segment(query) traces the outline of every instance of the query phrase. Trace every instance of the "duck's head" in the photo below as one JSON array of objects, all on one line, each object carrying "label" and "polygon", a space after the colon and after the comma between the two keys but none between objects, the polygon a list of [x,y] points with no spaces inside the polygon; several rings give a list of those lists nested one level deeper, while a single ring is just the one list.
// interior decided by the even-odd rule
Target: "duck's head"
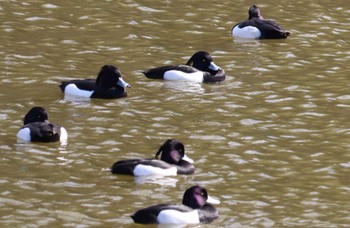
[{"label": "duck's head", "polygon": [[249,16],[248,20],[255,18],[262,19],[264,19],[261,14],[260,9],[255,5],[254,5],[250,7],[248,11]]},{"label": "duck's head", "polygon": [[40,107],[33,107],[33,108],[29,110],[29,111],[25,116],[23,120],[24,124],[25,125],[29,123],[38,122],[44,122],[48,121],[48,114],[44,108]]},{"label": "duck's head", "polygon": [[158,158],[160,154],[160,158],[160,159],[170,164],[176,164],[185,158],[185,148],[183,143],[177,140],[171,139],[166,140],[164,143],[159,149],[156,154],[156,158]]},{"label": "duck's head", "polygon": [[101,69],[97,77],[96,82],[96,86],[104,87],[106,88],[110,88],[114,87],[119,86],[123,88],[127,88],[126,87],[130,88],[131,86],[123,80],[120,70],[116,67],[112,65],[104,65]]},{"label": "duck's head", "polygon": [[207,52],[205,51],[199,51],[192,55],[192,56],[188,61],[186,64],[187,65],[192,66],[197,69],[201,71],[209,72],[211,75],[215,75],[221,68],[214,63],[213,60],[212,56]]},{"label": "duck's head", "polygon": [[221,202],[218,200],[214,199],[208,195],[207,190],[203,187],[197,185],[191,187],[186,190],[183,196],[182,204],[183,204],[194,209],[198,209],[202,207],[203,207],[204,204],[209,203],[215,204],[219,204]]}]

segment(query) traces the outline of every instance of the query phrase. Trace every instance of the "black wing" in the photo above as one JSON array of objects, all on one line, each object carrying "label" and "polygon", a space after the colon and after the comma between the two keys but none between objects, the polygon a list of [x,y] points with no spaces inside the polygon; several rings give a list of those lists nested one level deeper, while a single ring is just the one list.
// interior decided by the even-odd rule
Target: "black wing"
[{"label": "black wing", "polygon": [[54,142],[59,141],[61,132],[61,130],[60,132],[61,126],[46,122],[33,122],[35,123],[30,123],[24,126],[23,128],[28,128],[30,129],[31,141],[34,142]]},{"label": "black wing", "polygon": [[173,210],[177,210],[181,212],[189,212],[193,210],[193,209],[183,205],[178,205],[162,204],[158,204],[160,205],[156,205],[141,209],[137,211],[132,215],[131,216],[135,223],[146,224],[151,224],[158,223],[157,218],[157,217],[161,211],[166,210],[172,209]]},{"label": "black wing", "polygon": [[154,79],[163,79],[165,72],[172,70],[176,70],[181,71],[187,73],[191,73],[199,71],[195,68],[187,65],[167,65],[169,66],[164,66],[150,69],[144,72],[142,72],[147,78]]},{"label": "black wing", "polygon": [[128,160],[122,160],[115,163],[113,165],[111,169],[111,170],[113,174],[117,174],[134,175],[133,173],[134,167],[141,164],[143,165],[147,165],[157,167],[164,169],[167,169],[173,167],[173,165],[171,165],[161,160],[155,159],[132,159]]},{"label": "black wing", "polygon": [[290,34],[290,33],[285,31],[279,24],[274,21],[270,20],[252,19],[248,21],[251,23],[261,31],[261,35],[260,39],[272,39],[287,38]]},{"label": "black wing", "polygon": [[91,91],[95,90],[95,85],[96,79],[85,79],[81,80],[77,80],[63,81],[59,86],[63,93],[64,91],[66,86],[70,84],[75,84],[79,89],[84,90]]}]

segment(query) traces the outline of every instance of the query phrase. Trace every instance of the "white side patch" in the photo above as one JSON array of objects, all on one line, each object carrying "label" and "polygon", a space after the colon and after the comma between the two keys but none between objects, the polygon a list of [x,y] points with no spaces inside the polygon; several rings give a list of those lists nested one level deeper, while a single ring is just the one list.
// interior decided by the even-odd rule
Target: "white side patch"
[{"label": "white side patch", "polygon": [[163,224],[196,224],[200,223],[199,218],[198,211],[196,210],[194,210],[190,212],[181,212],[176,210],[172,210],[168,209],[170,210],[164,210],[160,212],[157,218],[158,223]]},{"label": "white side patch", "polygon": [[68,134],[65,128],[63,127],[61,127],[60,130],[61,131],[60,140],[62,142],[66,142],[68,138]]},{"label": "white side patch", "polygon": [[75,84],[68,84],[65,88],[65,89],[64,93],[70,95],[83,97],[87,97],[90,98],[93,92],[93,91],[82,90],[78,88]]},{"label": "white side patch", "polygon": [[172,70],[165,72],[164,77],[163,75],[164,80],[181,80],[197,82],[203,82],[203,72],[200,71],[192,73],[186,73],[181,71],[175,70]]},{"label": "white side patch", "polygon": [[22,128],[22,130],[21,128],[17,134],[17,138],[25,141],[31,141],[30,130],[29,128]]},{"label": "white side patch", "polygon": [[240,28],[237,26],[235,26],[232,31],[232,35],[238,37],[244,38],[257,39],[261,36],[261,33],[258,28],[252,26],[248,26],[241,28]]},{"label": "white side patch", "polygon": [[177,169],[176,167],[172,167],[168,169],[164,169],[157,167],[150,166],[146,165],[140,165],[142,164],[138,165],[137,165],[134,170],[134,175],[137,176],[156,175],[168,176],[177,175]]}]

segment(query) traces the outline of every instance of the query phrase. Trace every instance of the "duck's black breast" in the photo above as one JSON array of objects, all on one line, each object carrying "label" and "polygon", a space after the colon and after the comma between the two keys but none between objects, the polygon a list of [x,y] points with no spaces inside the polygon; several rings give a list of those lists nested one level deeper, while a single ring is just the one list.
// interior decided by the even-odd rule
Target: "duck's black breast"
[{"label": "duck's black breast", "polygon": [[213,75],[212,74],[208,72],[204,72],[203,78],[203,82],[206,83],[214,83],[224,81],[226,77],[225,72],[223,69],[221,69],[218,71]]},{"label": "duck's black breast", "polygon": [[183,205],[177,205],[163,204],[159,204],[157,205],[156,205],[141,209],[137,211],[132,215],[131,216],[135,223],[144,224],[153,224],[158,223],[157,218],[160,212],[164,210],[176,210],[182,212],[189,212],[193,210],[193,209]]},{"label": "duck's black breast", "polygon": [[216,208],[210,204],[205,204],[202,208],[198,209],[199,219],[200,219],[200,223],[210,223],[216,219],[218,218],[218,212]]},{"label": "duck's black breast", "polygon": [[173,70],[181,71],[185,73],[193,73],[199,71],[193,67],[186,65],[170,65],[166,66],[163,66],[150,69],[142,73],[148,78],[153,79],[163,79],[164,74],[168,71]]},{"label": "duck's black breast", "polygon": [[134,175],[133,171],[137,165],[144,165],[156,167],[164,169],[167,169],[173,167],[173,166],[161,160],[155,159],[149,158],[151,159],[138,159],[122,160],[115,163],[113,165],[111,169],[112,173],[115,174]]},{"label": "duck's black breast", "polygon": [[22,127],[23,128],[29,128],[30,132],[31,140],[33,142],[54,142],[59,141],[61,133],[61,126],[46,122],[33,122],[35,123],[30,123]]},{"label": "duck's black breast", "polygon": [[75,84],[78,88],[82,90],[91,91],[95,90],[95,85],[96,79],[84,79],[82,80],[74,80],[66,81],[62,82],[59,86],[63,93],[64,91],[66,86],[70,84]]},{"label": "duck's black breast", "polygon": [[177,174],[182,174],[187,175],[194,174],[195,170],[195,168],[193,164],[184,160],[181,160],[180,162],[176,164],[177,172]]},{"label": "duck's black breast", "polygon": [[95,98],[110,99],[116,98],[127,97],[127,93],[125,89],[119,86],[108,88],[96,86],[94,91],[91,96],[91,98]]}]

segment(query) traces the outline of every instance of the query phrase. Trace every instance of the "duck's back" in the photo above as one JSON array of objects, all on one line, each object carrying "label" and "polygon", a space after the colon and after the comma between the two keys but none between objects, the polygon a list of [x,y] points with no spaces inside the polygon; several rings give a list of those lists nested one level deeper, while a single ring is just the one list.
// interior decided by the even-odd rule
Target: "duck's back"
[{"label": "duck's back", "polygon": [[199,219],[197,211],[191,208],[184,205],[159,204],[142,209],[139,210],[132,215],[131,216],[135,223],[144,224],[167,223],[179,224],[182,223],[198,223]]},{"label": "duck's back", "polygon": [[[27,124],[21,128],[17,135],[18,138],[28,141],[37,142],[55,142],[60,140],[61,130],[61,126],[46,122],[35,122]],[[30,135],[27,134],[29,133]]]},{"label": "duck's back", "polygon": [[127,93],[125,89],[121,87],[118,86],[109,88],[105,88],[101,87],[101,88],[97,86],[91,96],[91,98],[92,98],[111,99],[125,97],[127,97]]},{"label": "duck's back", "polygon": [[258,19],[253,19],[249,20],[253,22],[260,31],[261,33],[260,39],[273,39],[286,38],[291,34],[288,32],[284,31],[284,30],[279,24],[272,20]]},{"label": "duck's back", "polygon": [[198,71],[198,70],[190,66],[186,65],[170,65],[166,66],[163,66],[150,69],[142,73],[148,78],[153,79],[164,79],[164,76],[166,72],[173,71],[179,71],[185,73],[193,73]]},{"label": "duck's back", "polygon": [[285,31],[279,24],[272,20],[261,19],[257,18],[252,18],[254,19],[247,20],[239,23],[232,28],[232,35],[244,38],[268,39],[277,39],[286,38],[291,35],[290,34],[290,33]]},{"label": "duck's back", "polygon": [[111,169],[112,173],[117,174],[132,175],[139,176],[150,175],[159,174],[168,175],[175,175],[177,170],[174,166],[167,163],[161,160],[155,159],[132,159],[128,160],[122,160],[115,163],[113,165]]},{"label": "duck's back", "polygon": [[63,81],[59,86],[63,93],[65,90],[66,86],[70,84],[74,84],[77,88],[81,90],[92,91],[95,89],[95,84],[96,80],[94,79],[83,79],[81,80],[77,80]]}]

